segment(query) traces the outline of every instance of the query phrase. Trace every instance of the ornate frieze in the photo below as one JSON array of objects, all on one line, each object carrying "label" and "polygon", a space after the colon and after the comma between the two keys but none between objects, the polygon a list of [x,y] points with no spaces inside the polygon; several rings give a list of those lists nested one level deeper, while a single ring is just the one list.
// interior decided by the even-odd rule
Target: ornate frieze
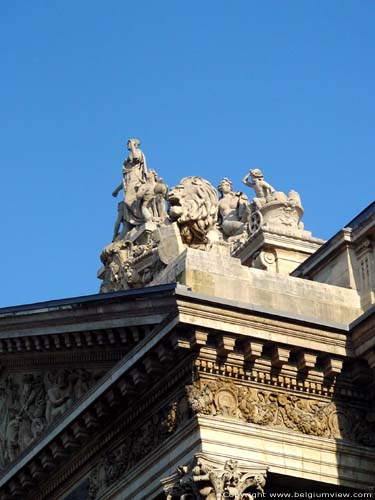
[{"label": "ornate frieze", "polygon": [[253,500],[252,493],[257,492],[263,495],[266,481],[266,470],[249,470],[239,466],[238,461],[230,459],[220,465],[211,461],[201,454],[197,454],[189,464],[177,467],[177,473],[161,481],[163,485],[167,500]]},{"label": "ornate frieze", "polygon": [[150,414],[149,418],[130,432],[121,444],[109,450],[103,455],[98,463],[91,471],[89,477],[89,500],[94,500],[100,496],[108,488],[115,484],[127,472],[131,469],[141,460],[152,452],[177,430],[178,427],[188,419],[188,408],[186,398],[183,397],[167,404],[154,414]]},{"label": "ornate frieze", "polygon": [[232,418],[259,425],[288,430],[319,437],[350,440],[366,446],[375,446],[375,430],[373,426],[373,412],[367,412],[343,407],[332,401],[326,402],[314,399],[300,397],[292,393],[278,392],[255,388],[229,382],[220,379],[215,381],[199,381],[186,387],[190,407],[195,414]]},{"label": "ornate frieze", "polygon": [[97,378],[94,374],[82,369],[69,370],[65,369],[43,372],[42,371],[20,374],[19,373],[3,375],[0,380],[0,470],[6,468],[9,463],[13,461],[32,443],[36,440],[53,421],[65,413],[93,384]]}]

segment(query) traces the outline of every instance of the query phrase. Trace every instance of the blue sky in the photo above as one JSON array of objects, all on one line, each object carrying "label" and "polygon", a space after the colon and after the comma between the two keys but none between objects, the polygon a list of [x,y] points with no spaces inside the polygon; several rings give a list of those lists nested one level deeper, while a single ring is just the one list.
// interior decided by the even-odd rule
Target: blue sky
[{"label": "blue sky", "polygon": [[371,0],[279,0],[133,1],[121,0],[7,1],[1,3],[0,32],[1,67],[0,90],[1,137],[0,141],[2,237],[1,254],[2,271],[1,306],[96,293],[99,286],[95,271],[100,267],[99,252],[111,239],[117,203],[110,193],[120,181],[127,137],[140,137],[148,162],[171,186],[187,175],[202,175],[216,186],[223,176],[231,177],[236,190],[242,189],[241,179],[250,168],[262,168],[267,180],[278,190],[299,190],[305,210],[305,227],[319,237],[327,239],[374,199],[375,33],[375,3]]}]

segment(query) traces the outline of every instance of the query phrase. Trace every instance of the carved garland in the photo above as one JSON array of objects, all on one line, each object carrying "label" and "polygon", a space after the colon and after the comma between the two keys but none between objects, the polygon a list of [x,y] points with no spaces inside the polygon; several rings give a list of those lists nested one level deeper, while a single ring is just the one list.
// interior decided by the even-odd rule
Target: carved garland
[{"label": "carved garland", "polygon": [[203,381],[186,387],[189,405],[194,413],[200,415],[222,416],[241,420],[258,425],[291,430],[305,434],[322,437],[347,439],[368,446],[375,446],[375,433],[372,423],[373,414],[350,409],[343,408],[332,402],[328,403],[306,398],[301,398],[292,394],[281,393],[238,385],[222,380],[217,381]]}]

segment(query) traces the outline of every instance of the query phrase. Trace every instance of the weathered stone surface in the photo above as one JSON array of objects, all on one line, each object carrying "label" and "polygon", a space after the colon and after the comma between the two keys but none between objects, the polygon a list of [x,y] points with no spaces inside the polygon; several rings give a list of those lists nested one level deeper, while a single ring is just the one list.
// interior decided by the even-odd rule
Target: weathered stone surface
[{"label": "weathered stone surface", "polygon": [[[129,156],[124,160],[122,169],[123,179],[122,183],[111,193],[116,197],[121,190],[123,190],[124,198],[123,205],[119,206],[119,215],[121,210],[123,211],[121,219],[116,221],[114,233],[114,239],[126,237],[127,232],[133,227],[142,223],[145,221],[141,206],[142,206],[141,197],[137,195],[139,188],[146,183],[147,177],[147,168],[145,154],[139,149],[140,141],[134,138],[127,141],[127,148],[130,152]],[[118,225],[122,221],[123,227],[120,234]]]},{"label": "weathered stone surface", "polygon": [[246,304],[252,304],[265,307],[271,310],[300,315],[305,319],[312,318],[340,323],[345,323],[354,319],[361,313],[360,298],[357,291],[313,282],[242,266],[239,259],[225,256],[212,252],[204,252],[189,248],[175,260],[171,263],[153,280],[152,284],[180,282],[196,292],[219,298],[234,300]]},{"label": "weathered stone surface", "polygon": [[375,447],[375,431],[372,426],[372,413],[338,405],[333,402],[323,402],[282,392],[256,389],[218,379],[214,381],[199,382],[187,387],[188,401],[195,414],[207,415],[237,419],[262,426],[267,426],[280,429],[287,429],[309,435],[353,441],[366,446]]},{"label": "weathered stone surface", "polygon": [[224,500],[227,498],[231,498],[239,500],[251,500],[253,497],[250,492],[257,492],[262,495],[264,492],[263,488],[266,483],[266,470],[250,471],[240,468],[237,460],[229,459],[223,465],[215,464],[202,454],[197,454],[189,464],[177,467],[177,473],[170,477],[162,480],[167,500],[183,500],[187,498],[198,500]]},{"label": "weathered stone surface", "polygon": [[[58,304],[41,304],[38,309],[0,314],[0,347],[5,348],[6,340],[11,350],[2,353],[0,362],[21,366],[24,354],[30,346],[46,345],[41,357],[55,357],[70,349],[73,354],[69,362],[74,363],[80,343],[84,340],[83,352],[92,344],[98,360],[118,347],[117,341],[127,345],[136,337],[138,342],[96,386],[58,417],[59,405],[55,406],[56,424],[40,438],[33,449],[26,449],[21,461],[15,462],[0,484],[10,497],[37,500],[64,498],[86,479],[90,477],[90,496],[97,499],[112,498],[158,498],[162,493],[161,477],[170,495],[192,494],[189,489],[179,493],[180,479],[197,478],[196,484],[209,494],[221,494],[215,485],[223,478],[222,493],[229,492],[225,474],[232,474],[224,464],[230,460],[238,461],[237,478],[242,479],[254,469],[270,471],[264,490],[267,494],[269,480],[278,475],[288,484],[295,479],[321,481],[323,485],[368,488],[373,478],[374,449],[373,412],[369,399],[371,370],[363,371],[363,362],[357,368],[357,383],[352,381],[354,355],[347,343],[350,334],[346,324],[326,324],[315,318],[305,321],[291,312],[280,314],[274,309],[194,292],[183,287],[164,286],[130,293],[109,294]],[[271,273],[245,268],[235,259],[216,254],[217,274],[224,268],[222,283],[240,270],[273,278]],[[196,455],[207,458],[215,483],[206,480],[206,473],[174,475],[177,466],[186,467]],[[58,383],[57,370],[50,387],[44,389],[45,397],[71,393],[62,375]],[[143,337],[133,324],[143,324],[142,313],[144,306],[152,315],[153,330],[142,327]],[[186,248],[183,255],[199,255],[206,260],[216,253]],[[277,275],[284,283],[305,283],[298,279]],[[46,339],[52,331],[57,350],[52,351]],[[306,282],[316,294],[320,286],[324,298],[324,285]],[[237,494],[248,495],[257,492],[254,484],[249,490],[237,490]],[[294,299],[303,292],[297,286]],[[24,373],[38,373],[36,369]]]},{"label": "weathered stone surface", "polygon": [[314,254],[293,272],[293,275],[323,283],[334,284],[338,286],[357,290],[360,294],[362,307],[365,311],[375,303],[375,201],[328,241],[320,251]]},{"label": "weathered stone surface", "polygon": [[78,368],[73,370],[61,369],[54,371],[37,371],[21,374],[3,375],[0,380],[0,470],[5,468],[9,463],[14,461],[18,456],[42,434],[51,423],[68,411],[72,404],[85,394],[97,379],[94,374],[83,369]]},{"label": "weathered stone surface", "polygon": [[219,221],[224,237],[229,238],[241,235],[247,230],[247,223],[249,222],[251,211],[247,196],[241,192],[233,192],[233,187],[232,182],[227,178],[223,178],[219,185],[218,190],[221,195],[219,201]]},{"label": "weathered stone surface", "polygon": [[[253,169],[244,177],[243,182],[255,190],[256,197],[250,202],[243,192],[234,192],[232,182],[227,178],[222,179],[218,187],[220,197],[210,182],[198,176],[185,177],[168,192],[168,187],[154,170],[147,171],[145,156],[139,148],[140,140],[130,139],[127,144],[130,153],[123,166],[123,183],[113,192],[114,197],[123,189],[125,199],[118,204],[118,214],[115,225],[113,240],[118,246],[109,245],[103,250],[101,257],[104,267],[98,271],[98,277],[103,280],[101,292],[114,291],[146,285],[157,278],[162,269],[187,248],[193,248],[208,252],[239,256],[243,265],[283,274],[288,274],[324,242],[313,238],[308,231],[304,230],[301,220],[303,210],[299,194],[292,190],[287,195],[277,191],[266,181],[260,169]],[[155,224],[157,230],[145,241],[145,224]],[[138,257],[153,252],[152,263],[142,264]],[[271,235],[264,244],[259,244],[259,235]],[[169,206],[167,212],[165,208],[166,199]]]},{"label": "weathered stone surface", "polygon": [[218,199],[217,192],[208,181],[197,176],[183,178],[178,185],[172,188],[168,194],[168,201],[170,206],[168,211],[170,219],[177,222],[179,226],[182,240],[187,246],[191,246],[197,248],[206,249],[209,242],[216,241],[219,237],[216,227],[218,210]]},{"label": "weathered stone surface", "polygon": [[158,245],[158,252],[161,262],[166,265],[170,263],[186,250],[181,238],[180,233],[177,222],[173,223],[164,225],[157,229],[155,237],[156,237]]}]

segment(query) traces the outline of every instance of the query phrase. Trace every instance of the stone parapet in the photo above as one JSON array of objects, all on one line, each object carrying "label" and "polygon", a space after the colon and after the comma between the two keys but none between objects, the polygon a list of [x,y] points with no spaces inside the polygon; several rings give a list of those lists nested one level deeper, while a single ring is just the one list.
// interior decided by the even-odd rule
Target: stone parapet
[{"label": "stone parapet", "polygon": [[213,252],[203,252],[199,250],[188,248],[164,269],[161,273],[151,284],[179,282],[196,292],[219,298],[234,300],[246,304],[251,304],[290,314],[298,314],[305,318],[314,318],[318,320],[335,322],[340,324],[352,321],[362,313],[359,295],[356,291],[325,284],[317,283],[279,274],[274,274],[261,270],[242,266],[240,260]]}]

